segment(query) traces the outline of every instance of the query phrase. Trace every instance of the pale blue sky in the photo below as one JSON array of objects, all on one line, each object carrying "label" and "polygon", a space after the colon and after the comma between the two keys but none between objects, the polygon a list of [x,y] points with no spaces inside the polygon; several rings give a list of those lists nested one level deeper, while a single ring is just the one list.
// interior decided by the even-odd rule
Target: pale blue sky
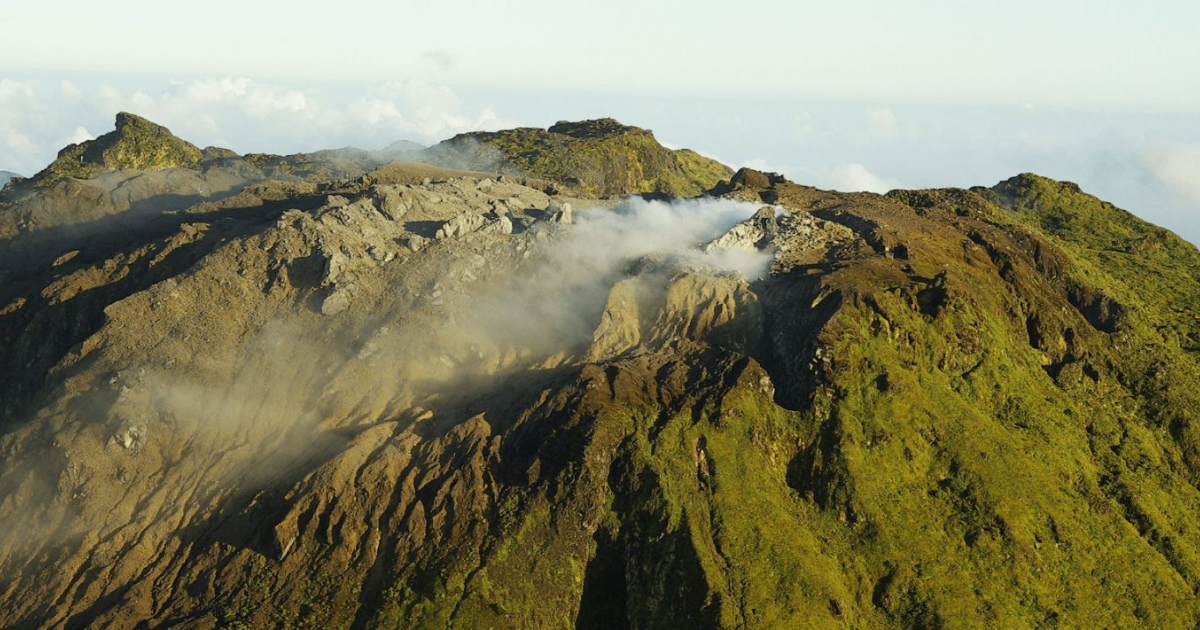
[{"label": "pale blue sky", "polygon": [[175,5],[157,0],[93,1],[41,0],[37,2],[5,2],[0,9],[0,61],[12,68],[270,77],[383,80],[420,74],[451,84],[668,92],[741,93],[746,90],[806,98],[1001,104],[1104,106],[1200,111],[1200,43],[1200,3],[1184,0],[1009,0],[1003,3],[954,0],[881,0],[718,2],[689,0],[580,2],[558,0],[494,1],[434,0],[386,2],[360,0],[264,2],[220,0]]},{"label": "pale blue sky", "polygon": [[0,168],[28,175],[45,165],[62,145],[106,132],[119,108],[147,115],[198,144],[224,144],[237,150],[287,152],[349,145],[382,146],[399,137],[430,143],[461,131],[606,115],[656,130],[661,140],[710,153],[728,162],[778,169],[806,183],[841,189],[989,184],[1024,170],[1069,180],[1198,242],[1200,230],[1200,3],[1171,0],[1133,2],[1059,0],[992,2],[945,1],[742,2],[471,2],[448,0],[415,2],[211,0],[185,5],[135,0],[104,2],[53,0],[19,4],[0,0]]}]

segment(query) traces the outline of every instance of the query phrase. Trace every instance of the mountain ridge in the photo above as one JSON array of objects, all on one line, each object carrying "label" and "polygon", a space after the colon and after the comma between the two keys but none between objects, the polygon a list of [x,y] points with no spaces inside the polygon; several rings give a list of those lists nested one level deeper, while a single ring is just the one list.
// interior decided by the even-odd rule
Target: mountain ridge
[{"label": "mountain ridge", "polygon": [[[989,187],[842,194],[797,184],[775,174],[740,168],[693,199],[607,201],[565,179],[468,172],[402,162],[345,171],[277,156],[244,156],[260,178],[216,199],[173,198],[160,213],[136,216],[106,239],[64,237],[37,242],[42,262],[19,269],[0,257],[0,419],[0,626],[370,627],[897,627],[987,626],[1190,627],[1200,621],[1200,343],[1200,250],[1068,183],[1026,173]],[[555,135],[607,141],[643,131],[603,120],[561,125]],[[46,205],[0,208],[45,221],[60,183],[43,190]],[[10,249],[39,235],[27,230],[11,236]],[[118,186],[119,172],[88,185]]]}]

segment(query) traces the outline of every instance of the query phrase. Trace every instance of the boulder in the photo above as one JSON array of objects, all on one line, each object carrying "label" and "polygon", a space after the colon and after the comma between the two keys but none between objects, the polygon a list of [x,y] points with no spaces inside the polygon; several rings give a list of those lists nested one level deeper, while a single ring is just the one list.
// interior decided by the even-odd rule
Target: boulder
[{"label": "boulder", "polygon": [[548,210],[549,221],[553,223],[568,224],[572,224],[572,206],[568,203],[564,203],[557,207],[551,206]]}]

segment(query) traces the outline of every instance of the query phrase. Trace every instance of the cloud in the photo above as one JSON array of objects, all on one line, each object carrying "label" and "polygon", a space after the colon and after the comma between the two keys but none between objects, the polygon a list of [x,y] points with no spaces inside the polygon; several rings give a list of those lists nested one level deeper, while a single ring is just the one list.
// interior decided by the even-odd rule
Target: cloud
[{"label": "cloud", "polygon": [[96,136],[83,127],[78,125],[75,130],[62,141],[61,144],[65,145],[82,143],[83,142],[94,139]]},{"label": "cloud", "polygon": [[1145,151],[1142,157],[1145,165],[1155,177],[1173,193],[1193,203],[1200,203],[1200,145],[1192,144],[1165,144]]},{"label": "cloud", "polygon": [[758,170],[781,173],[795,182],[824,189],[845,192],[865,192],[884,193],[900,187],[900,181],[884,177],[872,172],[860,163],[849,163],[832,166],[811,168],[807,167],[773,165],[760,158],[744,162],[744,166]]},{"label": "cloud", "polygon": [[896,137],[898,133],[898,122],[894,113],[890,108],[884,107],[867,106],[864,111],[868,132],[873,138],[880,139],[892,139]]},{"label": "cloud", "polygon": [[39,153],[41,148],[36,138],[39,129],[46,126],[44,120],[53,113],[44,108],[30,85],[7,79],[0,79],[0,169],[18,172],[24,175],[30,174],[36,161],[29,158],[31,154]]},{"label": "cloud", "polygon": [[127,89],[104,84],[0,80],[0,168],[31,175],[49,163],[64,145],[93,137],[91,130],[110,131],[116,111],[131,111],[168,127],[177,135],[200,146],[217,145],[243,152],[293,153],[352,145],[367,149],[381,148],[401,138],[429,144],[465,131],[497,129],[517,124],[499,117],[492,109],[469,109],[449,87],[418,81],[400,81],[349,88],[342,86],[303,89],[241,77],[225,77],[140,85]]},{"label": "cloud", "polygon": [[830,189],[848,192],[857,192],[861,191],[883,193],[898,187],[898,182],[893,179],[884,178],[871,172],[861,164],[851,163],[826,169],[822,173],[823,177],[828,181]]},{"label": "cloud", "polygon": [[453,70],[457,65],[457,58],[452,54],[443,50],[429,50],[424,53],[421,58],[423,62],[425,62],[441,70]]},{"label": "cloud", "polygon": [[792,130],[797,137],[805,138],[811,135],[814,130],[814,120],[812,115],[807,112],[802,112],[792,117]]},{"label": "cloud", "polygon": [[[673,275],[681,270],[703,270],[720,273],[737,272],[750,279],[764,276],[773,258],[773,251],[704,250],[704,246],[754,214],[763,204],[719,199],[678,200],[669,203],[632,197],[609,209],[576,211],[573,224],[564,229],[517,274],[507,278],[493,277],[486,286],[460,296],[461,302],[448,304],[449,319],[457,322],[454,342],[472,347],[491,347],[548,353],[591,340],[605,302],[616,282],[637,275]],[[428,366],[429,360],[416,362]]]}]

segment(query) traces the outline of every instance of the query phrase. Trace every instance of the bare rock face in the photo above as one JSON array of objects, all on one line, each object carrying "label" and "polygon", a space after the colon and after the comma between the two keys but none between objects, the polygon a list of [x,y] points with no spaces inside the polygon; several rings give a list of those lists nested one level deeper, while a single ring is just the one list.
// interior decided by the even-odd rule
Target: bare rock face
[{"label": "bare rock face", "polygon": [[612,360],[622,356],[709,345],[745,351],[762,336],[762,313],[757,299],[744,278],[734,275],[723,277],[684,271],[664,282],[660,277],[634,277],[619,282],[611,289],[587,355],[589,361],[598,362]]},{"label": "bare rock face", "polygon": [[715,249],[754,251],[764,249],[772,245],[778,230],[776,219],[776,211],[773,207],[767,206],[762,208],[751,218],[734,226],[727,233],[711,242],[704,248],[708,251]]},{"label": "bare rock face", "polygon": [[510,218],[507,216],[501,216],[496,220],[487,223],[480,229],[486,233],[490,233],[504,235],[510,235],[513,231],[513,224]]}]

